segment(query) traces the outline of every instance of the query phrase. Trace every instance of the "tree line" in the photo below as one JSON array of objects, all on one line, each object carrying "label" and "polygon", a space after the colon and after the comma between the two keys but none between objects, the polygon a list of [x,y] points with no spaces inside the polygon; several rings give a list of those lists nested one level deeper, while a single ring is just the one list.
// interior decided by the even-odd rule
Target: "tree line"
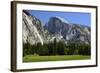
[{"label": "tree line", "polygon": [[58,55],[91,55],[91,49],[90,44],[82,44],[70,43],[66,45],[63,41],[61,41],[57,42],[56,39],[54,41],[49,43],[44,43],[43,45],[40,43],[36,43],[38,44],[31,45],[27,42],[28,43],[23,44],[23,56],[30,55],[36,55],[43,56]]}]

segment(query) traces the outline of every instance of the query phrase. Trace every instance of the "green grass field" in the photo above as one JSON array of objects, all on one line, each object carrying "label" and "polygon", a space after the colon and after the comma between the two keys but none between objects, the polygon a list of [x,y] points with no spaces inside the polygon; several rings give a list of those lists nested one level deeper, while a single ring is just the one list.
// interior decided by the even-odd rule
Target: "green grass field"
[{"label": "green grass field", "polygon": [[71,60],[84,60],[92,58],[90,56],[76,55],[66,55],[58,56],[60,55],[54,56],[36,56],[32,55],[28,55],[24,57],[23,58],[23,62],[37,62],[50,61],[58,61]]}]

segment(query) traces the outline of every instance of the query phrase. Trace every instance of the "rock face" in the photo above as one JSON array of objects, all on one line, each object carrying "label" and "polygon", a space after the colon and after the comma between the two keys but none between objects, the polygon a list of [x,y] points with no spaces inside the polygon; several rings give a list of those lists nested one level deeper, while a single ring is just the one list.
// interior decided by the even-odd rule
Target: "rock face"
[{"label": "rock face", "polygon": [[27,11],[23,10],[23,42],[25,43],[29,42],[31,44],[39,43],[40,42],[41,44],[51,42],[56,38],[58,42],[59,41],[64,41],[66,44],[70,42],[71,43],[83,43],[90,44],[91,35],[90,32],[91,31],[90,27],[77,24],[72,24],[70,23],[66,20],[62,18],[57,16],[53,17],[51,17],[47,23],[45,23],[47,24],[43,26],[40,20],[34,16],[33,16]]},{"label": "rock face", "polygon": [[32,44],[41,43],[41,44],[49,42],[49,40],[54,36],[49,32],[47,31],[49,30],[44,29],[43,24],[42,26],[41,21],[34,16],[31,15],[28,11],[24,10],[23,11],[23,19],[22,17],[23,21],[23,24],[22,22],[23,28],[23,43],[27,43],[28,41],[32,46]]},{"label": "rock face", "polygon": [[41,35],[44,35],[40,33],[44,32],[43,31],[42,26],[40,20],[35,17],[32,17],[27,11],[23,11],[23,41],[24,43],[29,42],[30,44],[34,44],[40,42],[42,43],[40,44],[43,44],[43,40]]},{"label": "rock face", "polygon": [[67,21],[64,19],[60,17],[56,17],[58,16],[54,17],[51,17],[48,23],[48,24],[45,25],[45,28],[50,32],[55,35],[61,35],[65,42],[68,43],[66,42],[77,43],[85,43],[89,44],[90,42],[90,37],[91,39],[90,34],[91,36],[90,31],[90,27],[77,24],[72,24]]}]

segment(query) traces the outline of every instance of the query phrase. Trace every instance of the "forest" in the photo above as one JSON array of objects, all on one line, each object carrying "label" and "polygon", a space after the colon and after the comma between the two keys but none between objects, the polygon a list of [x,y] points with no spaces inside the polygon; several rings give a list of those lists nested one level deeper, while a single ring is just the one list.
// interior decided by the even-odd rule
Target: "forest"
[{"label": "forest", "polygon": [[66,44],[62,41],[57,42],[55,38],[54,41],[49,43],[44,43],[43,45],[40,43],[36,43],[38,44],[31,45],[27,42],[28,43],[23,44],[23,57],[27,55],[32,55],[45,56],[49,56],[64,55],[83,55],[90,56],[91,54],[91,46],[88,44],[70,43]]}]

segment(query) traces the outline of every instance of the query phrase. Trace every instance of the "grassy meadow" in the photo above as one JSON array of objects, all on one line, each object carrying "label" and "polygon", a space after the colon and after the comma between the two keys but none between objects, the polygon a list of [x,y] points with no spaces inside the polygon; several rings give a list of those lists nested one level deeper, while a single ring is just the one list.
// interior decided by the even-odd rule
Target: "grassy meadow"
[{"label": "grassy meadow", "polygon": [[26,55],[28,56],[24,56],[23,61],[24,62],[37,62],[50,61],[58,61],[71,60],[83,60],[90,59],[90,56],[76,55],[63,55],[49,56],[38,56],[30,55]]}]

